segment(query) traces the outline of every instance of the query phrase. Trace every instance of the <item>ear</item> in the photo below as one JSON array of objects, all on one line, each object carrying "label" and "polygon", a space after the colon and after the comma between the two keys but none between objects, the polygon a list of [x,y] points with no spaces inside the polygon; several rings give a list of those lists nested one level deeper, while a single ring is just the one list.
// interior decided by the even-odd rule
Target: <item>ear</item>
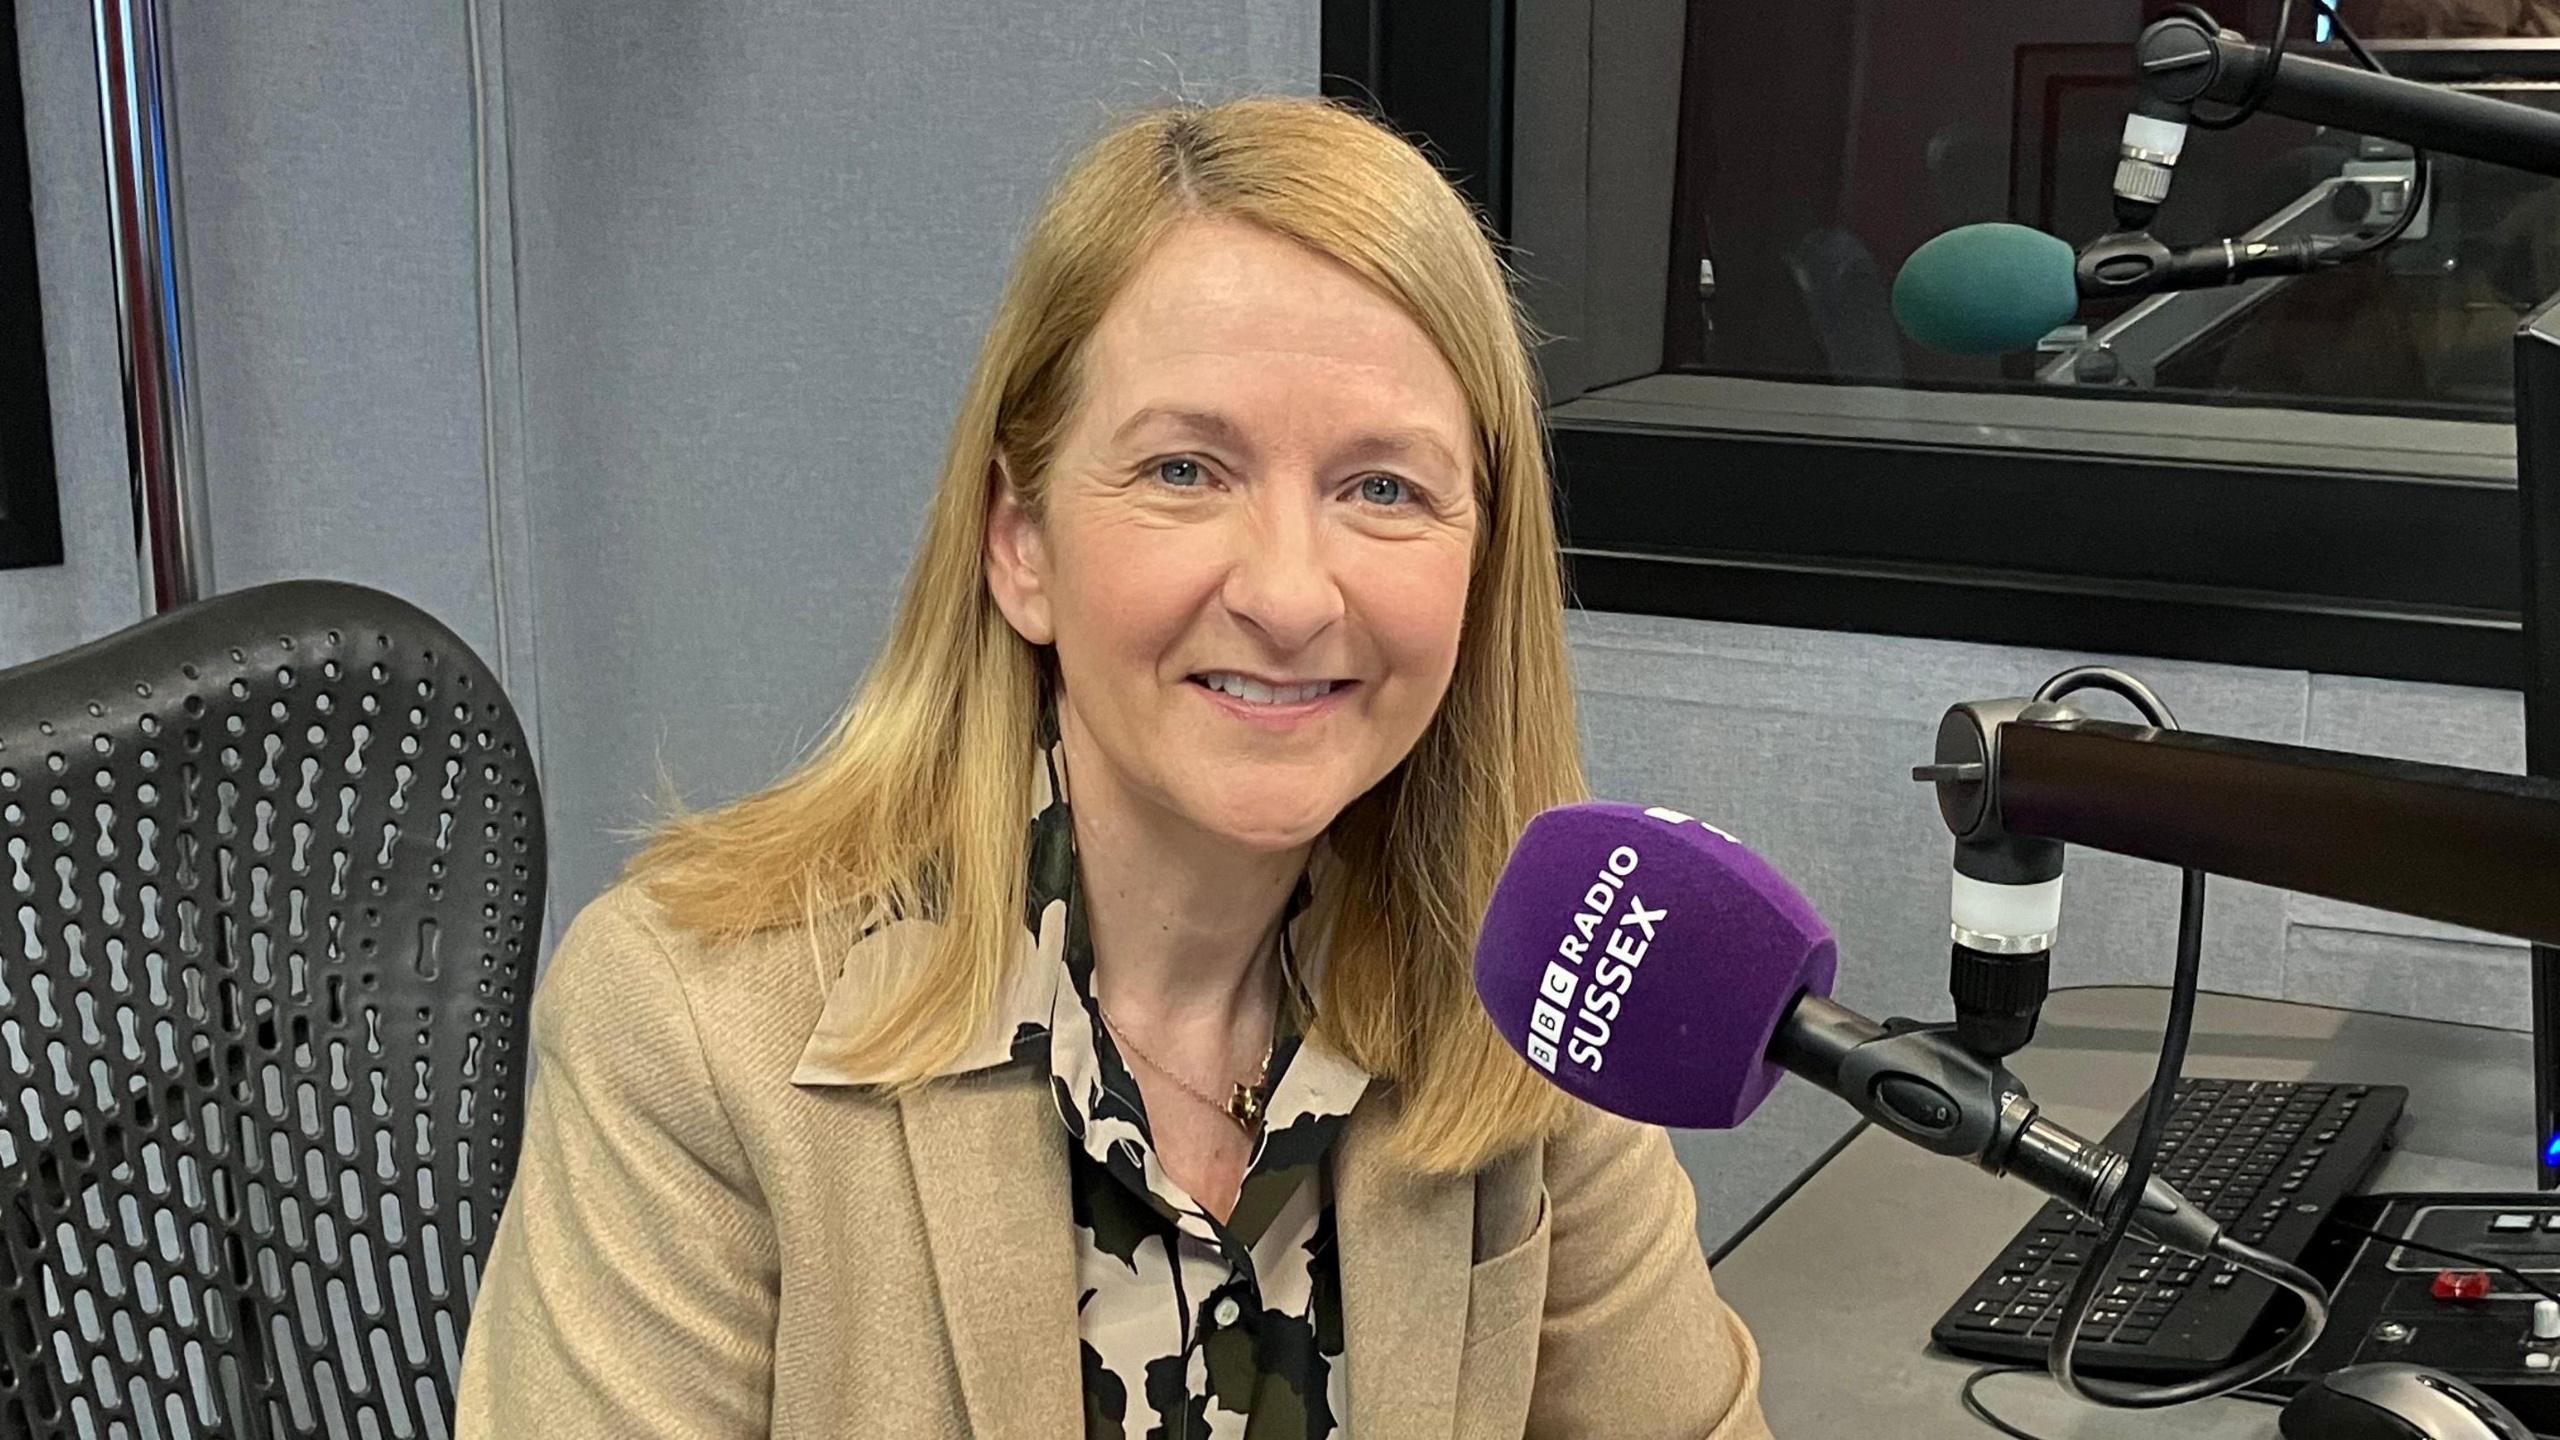
[{"label": "ear", "polygon": [[984,547],[986,583],[995,602],[1017,633],[1034,646],[1054,643],[1055,633],[1048,589],[1049,559],[1040,526],[1027,510],[1000,457],[989,465],[991,496]]}]

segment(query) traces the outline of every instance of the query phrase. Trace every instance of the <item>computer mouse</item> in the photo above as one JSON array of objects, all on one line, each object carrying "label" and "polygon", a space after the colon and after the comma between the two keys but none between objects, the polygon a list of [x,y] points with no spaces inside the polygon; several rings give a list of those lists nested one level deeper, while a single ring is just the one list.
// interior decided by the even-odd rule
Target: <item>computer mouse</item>
[{"label": "computer mouse", "polygon": [[2333,1371],[2297,1394],[2282,1410],[2278,1427],[2286,1440],[2534,1440],[2533,1433],[2508,1409],[2466,1381],[2438,1371],[2408,1364],[2374,1363]]}]

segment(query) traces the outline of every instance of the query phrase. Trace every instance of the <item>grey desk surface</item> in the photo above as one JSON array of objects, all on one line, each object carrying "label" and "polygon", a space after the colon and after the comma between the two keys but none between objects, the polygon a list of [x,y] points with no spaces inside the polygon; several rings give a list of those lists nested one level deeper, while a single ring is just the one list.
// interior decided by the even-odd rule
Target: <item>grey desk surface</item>
[{"label": "grey desk surface", "polygon": [[[2036,1193],[1869,1129],[1852,1140],[1723,1258],[1716,1271],[1723,1292],[1756,1333],[1764,1356],[1764,1404],[1782,1440],[1893,1437],[1897,1440],[1980,1440],[1994,1433],[1962,1413],[1956,1388],[1975,1365],[1929,1349],[1928,1332],[1938,1316],[2040,1205]],[[2186,1073],[2272,1079],[2325,1078],[2406,1085],[2412,1091],[2394,1152],[2372,1182],[2380,1190],[2515,1190],[2532,1188],[2530,1037],[2521,1033],[2227,996],[2202,997]],[[2048,1003],[2037,1042],[2010,1062],[2048,1115],[2088,1136],[2102,1135],[2141,1095],[2155,1062],[2166,992],[2142,987],[2061,991]],[[2182,1440],[2264,1440],[2277,1434],[2272,1407],[2229,1400],[2155,1413],[2101,1412],[2068,1400],[2045,1377],[2005,1376],[1986,1382],[1981,1394],[2001,1416],[2052,1440],[2118,1440],[2175,1435]]]}]

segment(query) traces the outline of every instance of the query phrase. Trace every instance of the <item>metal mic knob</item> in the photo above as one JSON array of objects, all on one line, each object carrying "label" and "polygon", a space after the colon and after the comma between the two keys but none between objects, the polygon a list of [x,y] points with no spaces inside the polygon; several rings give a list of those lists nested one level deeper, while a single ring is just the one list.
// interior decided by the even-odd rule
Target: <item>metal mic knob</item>
[{"label": "metal mic knob", "polygon": [[2156,207],[2164,202],[2169,192],[2173,173],[2172,168],[2153,160],[2127,156],[2120,158],[2113,183],[2113,193],[2119,198]]},{"label": "metal mic knob", "polygon": [[2118,230],[2145,229],[2167,197],[2174,168],[2179,161],[2187,133],[2187,106],[2182,102],[2165,102],[2147,95],[2126,118],[2119,146],[2119,161],[2113,184],[2113,206]]}]

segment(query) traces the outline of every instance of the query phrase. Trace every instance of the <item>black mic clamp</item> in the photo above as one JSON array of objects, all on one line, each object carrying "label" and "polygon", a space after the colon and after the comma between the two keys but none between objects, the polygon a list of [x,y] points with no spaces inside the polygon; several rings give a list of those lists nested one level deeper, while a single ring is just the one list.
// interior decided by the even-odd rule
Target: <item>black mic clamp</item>
[{"label": "black mic clamp", "polygon": [[2148,26],[2137,39],[2137,70],[2142,88],[2125,121],[2112,188],[2113,210],[2118,225],[2128,231],[2143,231],[2164,203],[2188,133],[2196,97],[2206,88],[2198,76],[2199,67],[2209,67],[2218,53],[2215,44],[2228,34],[2200,10],[2173,15]]},{"label": "black mic clamp", "polygon": [[2075,284],[2083,297],[2129,297],[2231,284],[2262,277],[2307,274],[2338,262],[2352,253],[2352,246],[2340,237],[2320,236],[2279,240],[2231,239],[2173,248],[2146,232],[2118,232],[2099,237],[2080,250],[2075,267]]},{"label": "black mic clamp", "polygon": [[[1775,1063],[1847,1102],[1871,1123],[1923,1149],[1972,1163],[1992,1176],[2011,1176],[2093,1219],[2104,1220],[2122,1198],[2129,1167],[2124,1157],[2043,1117],[2024,1084],[1996,1060],[1973,1053],[1954,1038],[1951,1027],[1876,1022],[1823,996],[1809,993],[1800,996],[1773,1035],[1768,1054]],[[2130,1222],[2157,1242],[2199,1257],[2214,1254],[2222,1235],[2220,1223],[2155,1177],[2146,1185]]]},{"label": "black mic clamp", "polygon": [[1808,993],[1800,998],[1772,1042],[1772,1059],[1848,1102],[1869,1121],[1924,1149],[1977,1164],[1995,1173],[2038,1113],[2023,1083],[2002,1065],[1950,1042],[1948,1028],[1895,1020],[1879,1024],[1826,998]]},{"label": "black mic clamp", "polygon": [[1915,768],[1913,779],[1936,784],[1942,816],[1955,838],[1951,900],[1949,989],[1957,1017],[1952,1034],[1966,1050],[1984,1059],[2001,1060],[2031,1042],[2050,986],[2050,958],[2058,920],[2066,848],[2057,841],[2011,834],[1999,821],[1999,752],[2004,728],[2014,721],[2077,719],[2079,712],[2066,704],[2011,699],[1960,704],[1942,718],[1932,764]]}]

